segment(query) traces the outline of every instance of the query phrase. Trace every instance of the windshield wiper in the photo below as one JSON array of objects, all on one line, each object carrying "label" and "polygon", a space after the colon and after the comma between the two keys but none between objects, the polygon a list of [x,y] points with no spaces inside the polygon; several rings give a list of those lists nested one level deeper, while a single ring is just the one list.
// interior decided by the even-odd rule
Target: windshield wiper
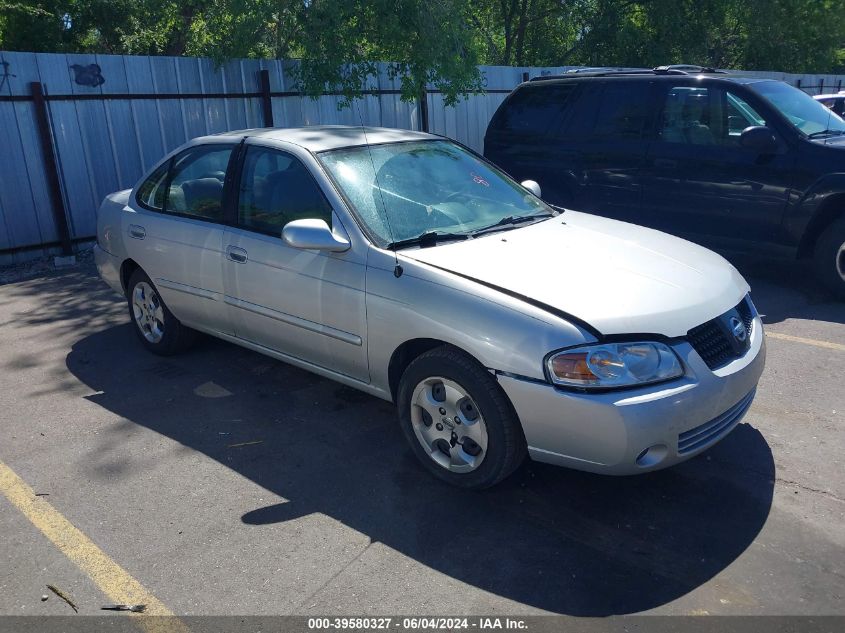
[{"label": "windshield wiper", "polygon": [[818,131],[810,134],[806,137],[809,139],[819,138],[829,136],[836,136],[845,134],[845,131],[842,130],[826,129],[824,130]]},{"label": "windshield wiper", "polygon": [[434,231],[423,233],[415,237],[398,240],[387,245],[387,249],[392,250],[396,250],[412,246],[418,246],[422,248],[433,246],[440,242],[463,240],[471,238],[468,234],[444,233]]},{"label": "windshield wiper", "polygon": [[507,216],[493,224],[473,231],[472,235],[475,236],[499,230],[507,230],[525,222],[549,218],[555,216],[551,213],[542,213],[540,214],[521,216]]}]

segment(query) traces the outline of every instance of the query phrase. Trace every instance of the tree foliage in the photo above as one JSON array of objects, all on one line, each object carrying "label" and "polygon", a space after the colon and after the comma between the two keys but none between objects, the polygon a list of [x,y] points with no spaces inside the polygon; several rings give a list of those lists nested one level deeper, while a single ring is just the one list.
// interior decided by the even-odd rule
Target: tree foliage
[{"label": "tree foliage", "polygon": [[340,92],[349,101],[374,82],[378,61],[391,61],[390,72],[405,99],[417,98],[423,85],[434,84],[451,104],[483,86],[477,64],[532,66],[585,65],[653,66],[670,63],[690,63],[735,68],[825,73],[845,70],[845,0],[0,0],[0,49],[14,50],[210,56],[219,61],[237,57],[301,59],[297,72],[303,91],[314,96],[326,90]]}]

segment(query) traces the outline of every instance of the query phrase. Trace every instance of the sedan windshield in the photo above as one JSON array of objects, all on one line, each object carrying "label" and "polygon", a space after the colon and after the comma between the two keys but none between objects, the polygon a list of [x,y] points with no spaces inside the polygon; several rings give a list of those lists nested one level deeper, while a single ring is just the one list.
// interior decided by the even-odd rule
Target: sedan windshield
[{"label": "sedan windshield", "polygon": [[539,219],[557,213],[539,199],[497,170],[454,143],[436,140],[404,142],[340,149],[320,154],[320,159],[379,245],[408,245],[420,237],[436,241],[438,236],[448,239],[468,238],[487,230],[495,230],[526,225],[533,217]]},{"label": "sedan windshield", "polygon": [[764,81],[748,84],[751,88],[767,100],[778,110],[805,136],[820,137],[839,135],[845,133],[845,121],[823,105],[799,89],[778,81]]}]

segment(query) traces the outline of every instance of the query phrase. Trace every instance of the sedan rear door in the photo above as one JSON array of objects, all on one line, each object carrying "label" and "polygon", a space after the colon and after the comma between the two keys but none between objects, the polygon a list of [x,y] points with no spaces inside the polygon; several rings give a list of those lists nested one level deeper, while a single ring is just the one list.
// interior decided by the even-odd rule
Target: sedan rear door
[{"label": "sedan rear door", "polygon": [[212,143],[192,147],[178,154],[162,165],[140,186],[131,206],[132,212],[124,215],[123,229],[128,256],[140,265],[151,279],[169,308],[178,319],[190,326],[214,332],[230,333],[231,329],[223,297],[223,261],[222,248],[228,166],[235,146],[230,143]]}]

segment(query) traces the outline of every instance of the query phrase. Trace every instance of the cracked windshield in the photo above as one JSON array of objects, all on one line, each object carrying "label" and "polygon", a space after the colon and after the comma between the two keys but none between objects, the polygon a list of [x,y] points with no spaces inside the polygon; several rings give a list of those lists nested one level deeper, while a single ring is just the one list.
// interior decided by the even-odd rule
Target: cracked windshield
[{"label": "cracked windshield", "polygon": [[349,148],[322,153],[319,157],[369,230],[383,245],[394,245],[430,234],[432,238],[466,239],[493,227],[521,226],[557,214],[549,206],[498,171],[455,144],[444,141],[421,141]]}]

